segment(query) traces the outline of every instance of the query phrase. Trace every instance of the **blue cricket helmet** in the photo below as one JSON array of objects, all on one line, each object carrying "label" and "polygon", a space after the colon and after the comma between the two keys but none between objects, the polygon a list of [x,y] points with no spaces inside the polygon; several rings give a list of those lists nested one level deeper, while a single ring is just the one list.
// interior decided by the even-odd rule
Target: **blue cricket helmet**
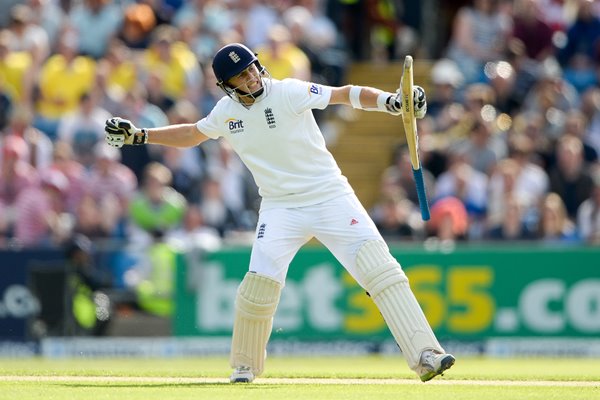
[{"label": "blue cricket helmet", "polygon": [[240,73],[254,63],[261,69],[260,64],[256,56],[249,48],[242,44],[238,43],[233,43],[225,46],[218,50],[213,59],[212,66],[213,70],[218,82],[219,86],[223,85],[232,77]]}]

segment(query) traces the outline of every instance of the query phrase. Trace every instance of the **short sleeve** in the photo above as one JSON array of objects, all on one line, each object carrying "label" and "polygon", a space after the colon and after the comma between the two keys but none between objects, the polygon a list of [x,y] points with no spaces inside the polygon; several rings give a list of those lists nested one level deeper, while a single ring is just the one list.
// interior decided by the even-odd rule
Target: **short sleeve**
[{"label": "short sleeve", "polygon": [[223,134],[220,130],[221,124],[218,122],[222,120],[218,116],[220,113],[220,109],[219,105],[221,101],[217,103],[217,104],[209,114],[196,123],[196,128],[201,132],[208,137],[212,139],[216,139],[223,136]]},{"label": "short sleeve", "polygon": [[283,81],[285,84],[285,89],[292,109],[295,113],[300,114],[310,109],[323,109],[327,107],[331,98],[332,88],[328,86],[325,86],[310,82],[307,82],[295,79],[286,79]]}]

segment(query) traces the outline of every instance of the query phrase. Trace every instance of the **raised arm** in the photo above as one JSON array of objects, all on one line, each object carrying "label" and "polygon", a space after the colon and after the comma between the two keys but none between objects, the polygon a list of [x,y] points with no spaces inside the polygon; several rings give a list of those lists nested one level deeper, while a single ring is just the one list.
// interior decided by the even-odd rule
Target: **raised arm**
[{"label": "raised arm", "polygon": [[209,139],[209,138],[197,129],[196,124],[180,124],[148,129],[144,128],[140,129],[134,126],[131,121],[118,117],[114,117],[106,121],[105,129],[106,133],[106,140],[109,145],[119,148],[126,144],[128,145],[157,144],[173,147],[191,147],[196,146]]},{"label": "raised arm", "polygon": [[[402,111],[402,105],[401,94],[398,92],[394,93],[386,92],[376,88],[365,86],[346,85],[346,86],[332,88],[332,92],[329,104],[339,104],[350,105],[354,108],[369,111],[375,111],[386,112],[395,115],[401,115]],[[415,85],[413,94],[415,114],[416,118],[424,118],[427,109],[425,92],[421,87]]]}]

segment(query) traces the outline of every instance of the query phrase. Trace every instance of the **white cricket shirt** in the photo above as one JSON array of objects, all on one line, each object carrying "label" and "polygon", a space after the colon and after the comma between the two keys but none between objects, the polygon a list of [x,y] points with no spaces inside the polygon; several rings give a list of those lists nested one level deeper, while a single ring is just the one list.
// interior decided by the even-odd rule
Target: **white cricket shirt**
[{"label": "white cricket shirt", "polygon": [[327,148],[322,134],[310,109],[323,109],[329,104],[332,88],[294,79],[272,80],[270,87],[260,100],[248,109],[228,97],[223,97],[215,106],[211,113],[197,123],[197,128],[208,137],[215,139],[222,137],[228,141],[252,174],[259,188],[259,193],[263,199],[261,209],[280,207],[298,207],[317,204],[354,191],[342,174],[335,160]]}]

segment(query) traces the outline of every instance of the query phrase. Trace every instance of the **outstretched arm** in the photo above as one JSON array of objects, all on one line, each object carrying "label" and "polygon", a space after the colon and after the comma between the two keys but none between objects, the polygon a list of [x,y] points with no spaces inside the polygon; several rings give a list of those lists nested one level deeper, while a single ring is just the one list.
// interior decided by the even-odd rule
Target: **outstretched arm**
[{"label": "outstretched arm", "polygon": [[108,144],[119,148],[126,144],[128,145],[157,144],[173,147],[191,147],[196,146],[209,139],[209,138],[197,129],[196,124],[181,124],[149,129],[135,127],[131,121],[118,117],[114,117],[106,121],[105,129],[106,133],[106,140]]},{"label": "outstretched arm", "polygon": [[[370,87],[362,87],[360,93],[360,104],[365,108],[377,108],[377,100],[380,95],[385,94],[392,97],[393,93],[387,93],[378,89]],[[350,85],[333,88],[332,95],[331,94],[330,104],[337,104],[352,105],[350,97],[350,92],[354,86]]]},{"label": "outstretched arm", "polygon": [[191,124],[185,124],[173,125],[164,127],[148,129],[148,143],[157,144],[175,147],[191,147],[196,146],[209,139],[209,138],[200,132],[197,128],[195,123]]},{"label": "outstretched arm", "polygon": [[[355,108],[370,111],[375,111],[386,112],[396,116],[402,114],[402,107],[401,94],[398,92],[394,93],[386,92],[376,88],[365,86],[359,86],[347,85],[345,86],[332,88],[332,93],[329,104],[339,104],[350,105]],[[413,97],[414,101],[415,116],[420,119],[424,117],[427,109],[426,98],[424,90],[419,86],[415,85]]]}]

